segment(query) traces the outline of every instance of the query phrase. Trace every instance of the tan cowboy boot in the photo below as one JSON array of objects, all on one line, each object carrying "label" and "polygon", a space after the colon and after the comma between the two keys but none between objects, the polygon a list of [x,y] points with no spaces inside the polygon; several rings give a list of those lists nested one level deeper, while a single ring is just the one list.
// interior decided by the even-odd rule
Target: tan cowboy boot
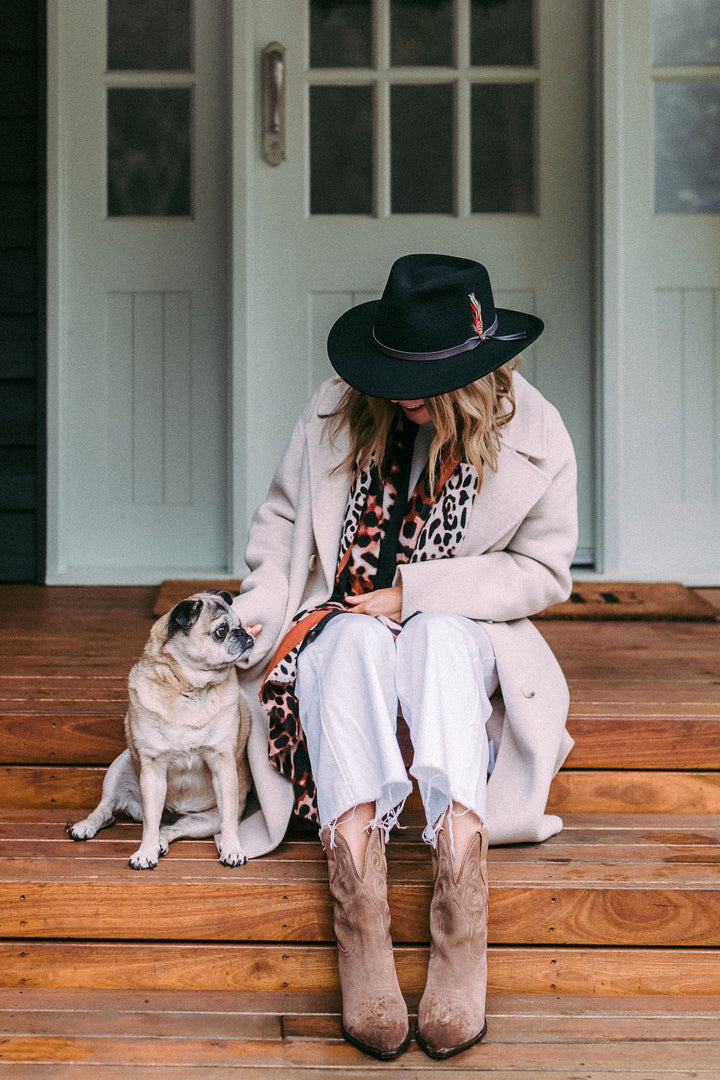
[{"label": "tan cowboy boot", "polygon": [[330,848],[328,827],[323,833],[323,843],[328,859],[330,889],[334,900],[334,926],[338,947],[338,961],[343,1003],[342,1031],[346,1039],[361,1050],[381,1060],[390,1060],[398,1056],[408,1045],[410,1038],[407,1008],[398,984],[389,929],[390,915],[387,900],[386,864],[383,833],[376,828],[370,832],[362,877],[358,874],[348,845],[339,832],[335,832],[335,848]]},{"label": "tan cowboy boot", "polygon": [[434,891],[430,909],[431,951],[426,986],[419,1006],[417,1041],[431,1058],[444,1059],[464,1050],[481,1040],[486,1031],[485,1005],[487,976],[487,927],[488,895],[486,862],[488,839],[484,826],[470,841],[457,880],[454,874],[450,839],[444,826],[438,833],[436,849],[433,853]]}]

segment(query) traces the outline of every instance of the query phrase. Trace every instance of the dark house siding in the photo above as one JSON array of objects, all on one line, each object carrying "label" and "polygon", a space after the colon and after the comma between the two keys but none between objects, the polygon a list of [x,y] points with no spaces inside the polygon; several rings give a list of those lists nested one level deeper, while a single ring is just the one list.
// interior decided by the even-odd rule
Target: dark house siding
[{"label": "dark house siding", "polygon": [[0,7],[0,581],[43,581],[45,569],[44,534],[45,472],[45,136],[45,0],[2,0]]}]

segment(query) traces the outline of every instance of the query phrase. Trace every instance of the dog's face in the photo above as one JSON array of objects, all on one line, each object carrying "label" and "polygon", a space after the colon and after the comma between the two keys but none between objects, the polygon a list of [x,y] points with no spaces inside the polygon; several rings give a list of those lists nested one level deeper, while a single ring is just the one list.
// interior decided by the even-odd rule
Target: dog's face
[{"label": "dog's face", "polygon": [[221,671],[228,668],[249,655],[254,645],[254,639],[241,625],[238,617],[231,607],[232,597],[228,592],[196,594],[177,604],[170,613],[168,620],[166,647],[182,665],[187,665],[195,669]]}]

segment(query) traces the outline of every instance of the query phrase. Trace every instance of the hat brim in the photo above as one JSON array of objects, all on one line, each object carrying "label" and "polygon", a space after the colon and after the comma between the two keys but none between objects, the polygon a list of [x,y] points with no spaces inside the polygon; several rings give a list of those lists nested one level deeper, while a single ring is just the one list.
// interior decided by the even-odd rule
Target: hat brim
[{"label": "hat brim", "polygon": [[379,300],[359,305],[345,312],[335,323],[329,333],[327,344],[329,359],[336,373],[354,389],[371,396],[390,399],[411,400],[432,397],[458,389],[488,374],[516,356],[538,338],[544,327],[543,321],[533,315],[508,309],[497,308],[498,324],[497,335],[523,333],[524,337],[516,340],[504,341],[492,338],[479,342],[475,348],[438,360],[403,360],[386,355],[374,343],[372,334]]}]

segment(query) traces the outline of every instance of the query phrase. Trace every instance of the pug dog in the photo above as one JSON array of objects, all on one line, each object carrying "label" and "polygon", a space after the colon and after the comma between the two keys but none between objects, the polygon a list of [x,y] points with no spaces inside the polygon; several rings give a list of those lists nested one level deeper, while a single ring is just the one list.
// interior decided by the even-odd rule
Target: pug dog
[{"label": "pug dog", "polygon": [[126,750],[111,763],[104,779],[101,802],[87,818],[65,828],[73,840],[86,840],[113,823],[117,811],[143,823],[141,846],[128,860],[132,869],[154,869],[174,839],[214,835],[221,863],[233,867],[246,863],[237,828],[252,780],[245,750],[250,728],[250,712],[241,694],[235,665],[251,652],[260,625],[244,629],[232,608],[232,596],[220,590],[195,594],[182,601],[153,625],[146,648],[129,674],[129,707],[125,718]]}]

